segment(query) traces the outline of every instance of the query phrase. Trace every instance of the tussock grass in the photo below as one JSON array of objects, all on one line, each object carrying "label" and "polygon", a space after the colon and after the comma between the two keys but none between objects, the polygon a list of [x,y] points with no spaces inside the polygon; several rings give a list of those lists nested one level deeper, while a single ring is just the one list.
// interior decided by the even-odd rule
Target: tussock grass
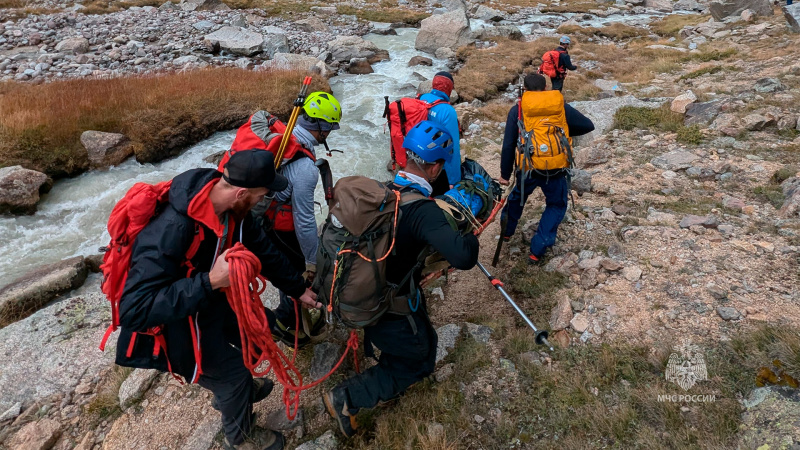
[{"label": "tussock grass", "polygon": [[478,49],[472,46],[463,47],[458,50],[458,58],[465,64],[454,76],[455,85],[461,99],[468,102],[474,99],[487,100],[497,96],[500,91],[516,80],[525,69],[534,70],[541,64],[541,55],[557,45],[557,38],[544,38],[529,42],[512,41],[505,39],[499,39],[496,46],[484,49]]},{"label": "tussock grass", "polygon": [[638,128],[643,129],[649,129],[656,128],[663,131],[676,131],[683,123],[682,115],[671,112],[667,104],[659,108],[654,108],[625,106],[619,109],[615,114],[614,119],[615,119],[614,128],[626,130],[630,130]]},{"label": "tussock grass", "polygon": [[558,33],[572,35],[581,35],[589,37],[595,36],[608,38],[616,40],[620,40],[646,36],[649,34],[648,30],[619,23],[614,23],[604,27],[582,27],[578,25],[563,25],[558,28]]},{"label": "tussock grass", "polygon": [[430,16],[430,14],[409,9],[388,7],[359,8],[348,5],[337,5],[337,13],[345,15],[354,15],[360,19],[369,21],[391,23],[403,23],[415,26],[419,25],[422,20]]},{"label": "tussock grass", "polygon": [[659,35],[667,37],[677,37],[681,29],[687,26],[694,26],[706,21],[707,21],[710,16],[706,15],[682,14],[669,14],[660,19],[650,23],[650,27],[652,31]]},{"label": "tussock grass", "polygon": [[[238,126],[255,110],[264,109],[287,119],[304,74],[297,72],[248,71],[233,69],[211,69],[155,76],[93,80],[89,79],[49,83],[36,86],[30,84],[4,83],[0,88],[0,167],[19,164],[57,177],[76,175],[88,168],[88,157],[79,140],[82,131],[91,130],[123,133],[131,139],[138,161],[153,162],[178,154],[183,148],[207,137],[213,132]],[[315,78],[311,90],[329,89],[326,81]]]},{"label": "tussock grass", "polygon": [[119,403],[118,393],[122,384],[134,369],[115,365],[104,375],[99,384],[96,397],[84,406],[84,413],[88,414],[91,418],[91,422],[96,425],[106,420],[114,419],[122,414],[122,410]]},{"label": "tussock grass", "polygon": [[738,70],[734,67],[722,66],[708,66],[706,67],[702,67],[691,72],[685,74],[680,77],[679,80],[686,80],[693,79],[709,74],[714,74],[719,73],[725,71],[733,71]]}]

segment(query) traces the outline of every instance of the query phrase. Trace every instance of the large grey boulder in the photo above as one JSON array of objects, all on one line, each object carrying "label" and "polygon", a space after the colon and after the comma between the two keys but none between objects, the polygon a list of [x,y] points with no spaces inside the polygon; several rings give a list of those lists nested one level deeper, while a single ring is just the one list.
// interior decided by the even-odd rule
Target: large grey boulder
[{"label": "large grey boulder", "polygon": [[71,38],[67,38],[61,41],[56,45],[55,50],[62,53],[81,54],[89,52],[89,42],[86,38],[82,37],[73,37]]},{"label": "large grey boulder", "polygon": [[20,321],[0,329],[0,410],[4,411],[19,402],[26,405],[54,394],[71,392],[80,382],[90,381],[113,363],[115,351],[115,338],[111,338],[105,352],[96,349],[110,321],[110,310],[108,302],[100,290],[101,275],[94,275],[84,287],[73,293],[71,297],[51,305]]},{"label": "large grey boulder", "polygon": [[692,103],[686,106],[686,112],[684,118],[684,125],[686,126],[699,125],[708,126],[720,112],[721,108],[720,102],[714,101],[710,102],[696,103]]},{"label": "large grey boulder", "polygon": [[276,53],[270,61],[266,61],[260,66],[262,69],[273,70],[288,70],[313,71],[313,69],[319,60],[317,58],[301,54],[283,53]]},{"label": "large grey boulder", "polygon": [[119,403],[122,409],[126,409],[135,402],[141,399],[156,379],[160,372],[153,369],[139,369],[137,368],[127,377],[120,387],[118,394],[119,399]]},{"label": "large grey boulder", "polygon": [[631,95],[591,101],[573,102],[569,104],[591,119],[595,126],[595,130],[587,135],[581,136],[575,139],[576,144],[584,145],[610,130],[614,122],[614,115],[619,108],[626,106],[656,108],[660,106],[660,103],[640,100]]},{"label": "large grey boulder", "polygon": [[653,9],[664,12],[673,12],[673,2],[670,0],[645,0],[644,5],[646,8]]},{"label": "large grey boulder", "polygon": [[225,50],[238,55],[249,56],[253,55],[261,51],[264,39],[262,35],[254,32],[236,27],[223,27],[216,31],[205,36],[204,40],[212,46],[219,46],[220,49]]},{"label": "large grey boulder", "polygon": [[681,150],[676,150],[654,157],[650,162],[656,167],[665,170],[670,170],[675,171],[690,168],[693,162],[699,159],[698,155]]},{"label": "large grey boulder", "polygon": [[296,21],[295,24],[297,26],[303,31],[308,33],[319,32],[330,32],[330,29],[328,25],[320,19],[316,17],[309,17],[311,18]]},{"label": "large grey boulder", "polygon": [[341,356],[341,347],[338,345],[331,342],[322,342],[314,346],[313,353],[309,375],[311,380],[317,380],[328,374],[335,365]]},{"label": "large grey boulder", "polygon": [[749,9],[757,16],[770,16],[774,14],[771,2],[768,0],[718,0],[710,3],[709,10],[714,20],[721,21],[728,17],[741,15],[744,10]]},{"label": "large grey boulder", "polygon": [[119,164],[134,154],[133,149],[128,138],[122,134],[88,130],[82,133],[80,138],[81,142],[88,152],[89,159],[93,166],[98,167],[106,167]]},{"label": "large grey boulder", "polygon": [[781,7],[787,22],[787,23],[792,32],[796,33],[800,33],[800,3],[799,3]]},{"label": "large grey boulder", "polygon": [[377,45],[358,36],[340,36],[329,43],[329,50],[333,59],[342,62],[349,62],[355,58],[364,58],[370,63],[377,62],[388,58],[388,52],[380,49]]},{"label": "large grey boulder", "polygon": [[262,48],[263,54],[269,58],[273,58],[276,53],[289,53],[290,49],[287,36],[284,34],[269,34],[264,37]]},{"label": "large grey boulder", "polygon": [[519,41],[523,40],[523,35],[518,27],[509,25],[502,25],[500,26],[495,26],[485,27],[475,34],[476,39],[485,40],[496,38],[506,38]]},{"label": "large grey boulder", "polygon": [[484,5],[480,5],[473,11],[472,17],[481,20],[488,21],[497,22],[501,21],[505,19],[506,13],[497,10]]},{"label": "large grey boulder", "polygon": [[0,326],[6,325],[14,321],[19,317],[30,314],[64,293],[81,286],[85,281],[88,274],[88,269],[82,256],[78,256],[34,270],[23,277],[0,289]]},{"label": "large grey boulder", "polygon": [[0,213],[23,214],[33,214],[36,210],[36,205],[40,198],[40,194],[46,193],[52,186],[52,182],[46,174],[37,171],[26,169],[21,166],[9,166],[11,167],[0,168]]},{"label": "large grey boulder", "polygon": [[415,42],[415,49],[433,54],[438,49],[442,47],[447,47],[456,50],[460,47],[468,44],[472,42],[470,30],[470,22],[464,9],[457,9],[444,14],[431,16],[423,20]]},{"label": "large grey boulder", "polygon": [[219,0],[184,0],[178,5],[182,11],[226,11],[231,9],[226,4]]}]

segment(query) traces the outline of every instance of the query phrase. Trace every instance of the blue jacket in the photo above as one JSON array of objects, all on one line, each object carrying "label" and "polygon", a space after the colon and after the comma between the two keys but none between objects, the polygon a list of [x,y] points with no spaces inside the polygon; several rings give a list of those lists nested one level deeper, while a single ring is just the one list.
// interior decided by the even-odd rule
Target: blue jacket
[{"label": "blue jacket", "polygon": [[450,99],[448,95],[441,91],[434,89],[419,98],[425,102],[432,103],[439,100],[446,100],[448,103],[436,105],[429,110],[428,120],[436,122],[445,127],[453,140],[454,147],[453,156],[449,163],[445,164],[444,169],[450,185],[454,185],[461,180],[461,159],[459,138],[460,140],[459,128],[457,116],[455,109],[449,104]]}]

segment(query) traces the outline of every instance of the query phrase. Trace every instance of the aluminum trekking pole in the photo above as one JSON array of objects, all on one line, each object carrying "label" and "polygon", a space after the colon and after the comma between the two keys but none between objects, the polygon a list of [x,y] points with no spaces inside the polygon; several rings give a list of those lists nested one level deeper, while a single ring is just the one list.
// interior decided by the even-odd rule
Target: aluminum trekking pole
[{"label": "aluminum trekking pole", "polygon": [[538,344],[547,346],[552,352],[554,349],[547,339],[548,335],[547,331],[538,329],[508,294],[504,289],[501,281],[491,275],[485,267],[479,262],[477,264],[479,268],[492,284],[514,308],[518,313],[535,333],[535,342]]}]

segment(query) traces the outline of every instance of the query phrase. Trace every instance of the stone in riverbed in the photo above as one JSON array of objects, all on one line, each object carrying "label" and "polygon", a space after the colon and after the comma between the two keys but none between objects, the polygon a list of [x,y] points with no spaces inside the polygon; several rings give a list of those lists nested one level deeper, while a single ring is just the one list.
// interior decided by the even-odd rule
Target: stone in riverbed
[{"label": "stone in riverbed", "polygon": [[55,48],[57,52],[73,54],[80,54],[85,53],[89,51],[89,42],[86,38],[82,37],[74,37],[70,38],[67,38],[58,43]]},{"label": "stone in riverbed", "polygon": [[219,45],[220,49],[225,50],[238,55],[247,56],[253,55],[261,51],[264,39],[263,35],[251,31],[234,27],[223,27],[216,31],[205,36],[204,40],[213,47]]},{"label": "stone in riverbed", "polygon": [[429,58],[417,55],[417,56],[412,57],[410,61],[408,62],[408,66],[410,67],[418,65],[431,66],[433,65],[433,62],[431,58]]},{"label": "stone in riverbed", "polygon": [[455,50],[464,45],[469,44],[472,40],[470,30],[470,23],[464,9],[456,9],[444,14],[430,16],[422,21],[420,29],[415,42],[415,49],[429,53],[434,53],[438,48],[445,47]]},{"label": "stone in riverbed", "polygon": [[107,167],[119,164],[129,157],[133,155],[133,149],[128,138],[122,134],[88,130],[82,133],[80,138],[81,142],[88,152],[89,159],[93,166],[98,167]]},{"label": "stone in riverbed", "polygon": [[37,171],[26,169],[21,166],[9,166],[11,167],[0,168],[0,213],[23,214],[33,214],[36,210],[36,205],[40,199],[40,195],[49,191],[52,186],[52,180],[45,174]]},{"label": "stone in riverbed", "polygon": [[366,58],[353,58],[350,62],[348,73],[353,74],[361,75],[373,73],[374,71],[369,63]]}]

